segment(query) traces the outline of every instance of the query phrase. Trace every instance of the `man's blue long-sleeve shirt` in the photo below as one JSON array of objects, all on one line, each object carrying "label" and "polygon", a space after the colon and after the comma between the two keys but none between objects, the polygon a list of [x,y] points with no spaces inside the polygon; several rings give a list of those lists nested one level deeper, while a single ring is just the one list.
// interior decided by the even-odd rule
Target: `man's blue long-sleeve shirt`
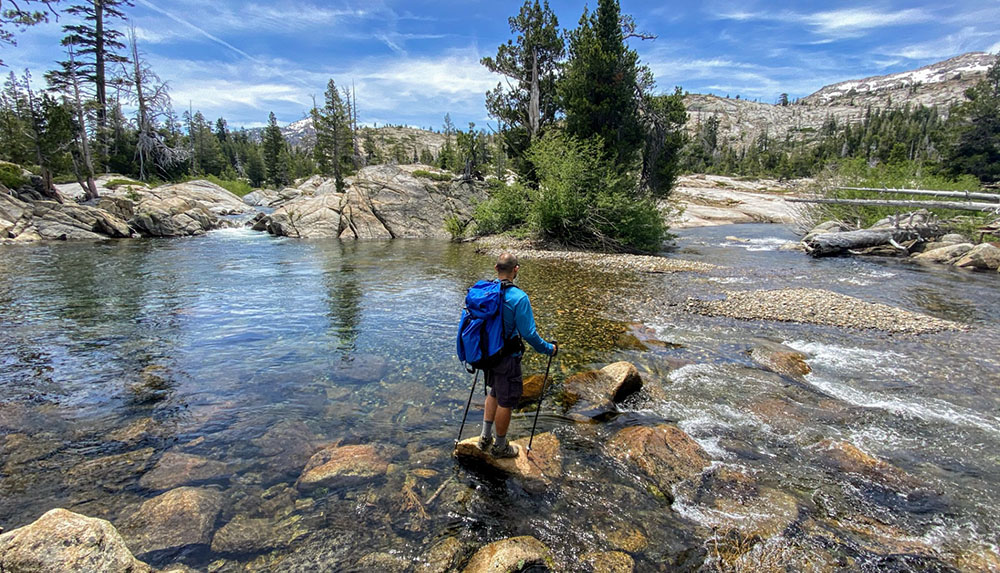
[{"label": "man's blue long-sleeve shirt", "polygon": [[524,341],[540,353],[551,355],[554,351],[554,346],[540,337],[537,332],[532,310],[528,296],[521,289],[512,286],[504,290],[503,324],[505,336],[510,339],[516,334],[520,335]]}]

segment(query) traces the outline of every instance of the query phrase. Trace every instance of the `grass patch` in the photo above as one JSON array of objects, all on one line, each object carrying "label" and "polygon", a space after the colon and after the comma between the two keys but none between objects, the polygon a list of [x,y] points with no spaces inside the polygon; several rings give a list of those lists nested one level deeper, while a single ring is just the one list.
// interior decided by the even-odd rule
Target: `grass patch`
[{"label": "grass patch", "polygon": [[204,179],[223,188],[237,196],[242,197],[250,193],[255,189],[246,182],[241,180],[225,180],[213,175],[208,175]]},{"label": "grass patch", "polygon": [[29,179],[22,175],[22,170],[20,166],[10,163],[0,163],[0,182],[6,187],[11,190],[15,190],[22,186],[29,183]]},{"label": "grass patch", "polygon": [[413,173],[414,176],[429,179],[434,181],[443,182],[448,182],[452,181],[453,177],[451,174],[445,173],[436,173],[425,170],[415,170]]}]

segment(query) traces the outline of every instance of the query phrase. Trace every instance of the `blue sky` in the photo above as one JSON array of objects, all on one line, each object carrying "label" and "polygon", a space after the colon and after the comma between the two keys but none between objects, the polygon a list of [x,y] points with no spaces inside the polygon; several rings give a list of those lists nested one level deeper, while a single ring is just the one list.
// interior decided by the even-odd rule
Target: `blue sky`
[{"label": "blue sky", "polygon": [[[191,105],[210,119],[225,117],[232,126],[260,126],[273,110],[282,124],[305,118],[314,96],[321,101],[328,78],[342,85],[356,84],[360,122],[440,127],[446,111],[463,128],[471,121],[482,127],[488,123],[483,94],[500,80],[478,64],[481,57],[495,54],[496,47],[511,37],[506,18],[517,13],[521,2],[477,1],[334,1],[134,0],[136,6],[126,9],[139,37],[140,48],[161,78],[169,82],[175,109],[179,112]],[[646,2],[621,0],[622,12],[634,16],[640,30],[659,35],[656,41],[631,40],[642,61],[652,69],[662,92],[679,85],[689,92],[736,96],[774,103],[783,91],[796,99],[838,81],[907,70],[971,51],[1000,52],[1000,0],[845,2],[778,2],[715,0],[696,2]],[[72,19],[65,15],[58,20],[17,33],[18,47],[3,46],[2,59],[14,72],[29,68],[38,80],[62,55],[61,26]],[[550,1],[562,28],[576,26],[584,7],[583,1]]]}]

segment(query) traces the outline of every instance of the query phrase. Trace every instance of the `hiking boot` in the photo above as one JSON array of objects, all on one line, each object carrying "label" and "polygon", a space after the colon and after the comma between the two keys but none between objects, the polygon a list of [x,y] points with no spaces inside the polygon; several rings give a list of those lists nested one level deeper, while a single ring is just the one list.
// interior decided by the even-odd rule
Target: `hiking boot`
[{"label": "hiking boot", "polygon": [[492,434],[480,435],[478,442],[478,446],[481,451],[487,452],[493,444],[494,439]]},{"label": "hiking boot", "polygon": [[490,452],[494,458],[516,458],[519,454],[519,446],[509,443],[507,443],[503,449],[500,449],[493,447]]}]

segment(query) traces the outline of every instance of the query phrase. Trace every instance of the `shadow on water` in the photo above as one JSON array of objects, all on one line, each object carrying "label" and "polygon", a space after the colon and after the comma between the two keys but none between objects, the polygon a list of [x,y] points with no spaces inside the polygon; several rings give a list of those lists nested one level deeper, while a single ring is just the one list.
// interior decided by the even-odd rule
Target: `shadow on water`
[{"label": "shadow on water", "polygon": [[[670,256],[720,264],[713,272],[645,275],[556,261],[523,260],[518,283],[531,297],[540,334],[563,343],[539,422],[539,433],[552,432],[561,441],[563,476],[543,492],[529,491],[522,482],[458,466],[450,454],[472,380],[454,359],[454,332],[467,286],[492,274],[493,261],[470,245],[433,241],[293,241],[233,230],[188,240],[18,247],[0,252],[0,327],[8,338],[0,354],[0,525],[10,530],[57,506],[112,520],[132,540],[131,524],[141,503],[176,485],[193,485],[222,493],[222,508],[203,539],[219,541],[156,549],[144,556],[158,566],[181,560],[195,567],[363,570],[391,569],[452,538],[459,557],[503,536],[532,535],[546,543],[567,567],[591,551],[624,551],[640,570],[696,570],[720,550],[713,528],[728,527],[750,537],[722,540],[754,545],[765,537],[779,540],[788,559],[873,568],[890,560],[932,568],[943,563],[930,547],[963,548],[987,542],[1000,523],[991,502],[1000,492],[995,470],[1000,443],[998,360],[990,352],[970,357],[968,348],[999,343],[996,282],[866,259],[819,262],[775,249],[791,232],[779,226],[739,226],[683,233]],[[815,286],[973,324],[971,332],[885,339],[880,333],[694,316],[682,311],[686,297],[723,297],[725,290]],[[673,422],[693,437],[713,461],[702,475],[663,493],[635,468],[608,455],[607,444],[622,427]],[[574,424],[556,400],[568,375],[618,360],[634,361],[647,384],[604,424]],[[368,482],[302,491],[295,483],[311,455],[324,446],[374,444],[388,468]],[[786,344],[804,353],[812,372],[796,379],[766,371],[748,357],[757,340]],[[227,550],[219,531],[234,523],[259,527],[265,533]],[[850,467],[852,450],[849,443],[890,465]],[[534,410],[515,412],[511,433],[528,434]],[[483,394],[476,393],[465,435],[478,431]],[[524,364],[525,375],[544,372],[546,358],[529,351]]]}]

